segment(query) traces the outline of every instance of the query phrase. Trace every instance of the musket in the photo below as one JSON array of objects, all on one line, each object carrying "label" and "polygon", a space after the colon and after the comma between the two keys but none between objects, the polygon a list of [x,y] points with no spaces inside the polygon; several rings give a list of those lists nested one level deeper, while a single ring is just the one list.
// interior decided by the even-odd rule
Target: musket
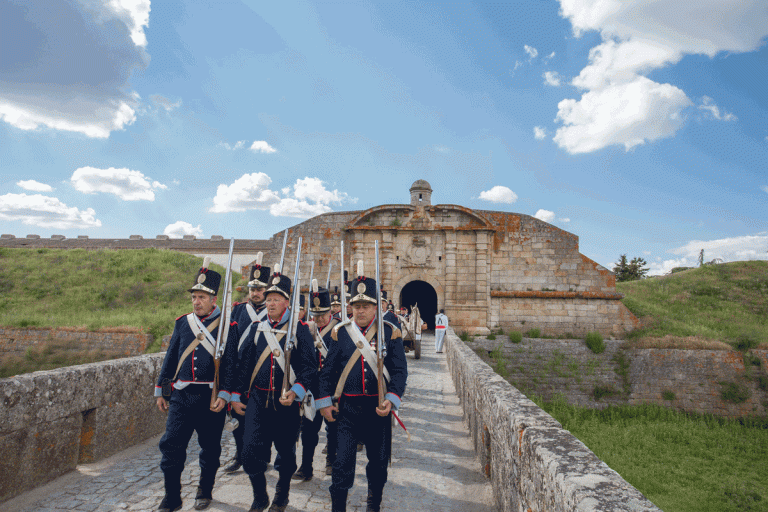
[{"label": "musket", "polygon": [[282,388],[281,398],[285,398],[290,388],[290,371],[291,373],[290,360],[292,351],[296,343],[296,335],[300,316],[299,311],[300,304],[299,297],[301,295],[300,284],[300,274],[299,270],[302,240],[300,236],[298,240],[293,286],[288,324],[288,329],[284,351],[285,353],[285,364]]},{"label": "musket", "polygon": [[284,264],[284,260],[286,249],[287,242],[288,238],[288,231],[287,227],[284,233],[284,237],[280,261],[280,267],[279,267],[281,270],[285,268]]},{"label": "musket", "polygon": [[342,322],[347,320],[346,299],[346,294],[344,274],[344,242],[342,239],[340,250],[340,262],[341,266],[340,271],[340,284],[341,292],[340,296],[341,308],[341,320]]},{"label": "musket", "polygon": [[378,240],[375,240],[375,279],[378,284],[377,289],[377,336],[378,340],[377,347],[377,369],[379,408],[382,408],[386,393],[386,384],[383,373],[384,365],[384,360],[387,355],[387,350],[385,337],[383,316],[381,310],[382,292],[380,276],[379,253],[379,247]]},{"label": "musket", "polygon": [[308,322],[309,319],[309,313],[311,297],[312,290],[311,288],[314,277],[314,259],[311,264],[310,277],[309,279],[308,292],[306,303],[305,317]]},{"label": "musket", "polygon": [[329,291],[330,293],[331,277],[331,273],[333,265],[332,261],[331,263],[330,261],[328,272],[326,283],[327,283],[326,287]]},{"label": "musket", "polygon": [[231,238],[230,242],[223,295],[221,305],[221,313],[214,353],[214,378],[210,405],[212,409],[217,399],[219,387],[220,368],[221,358],[225,350],[229,328],[229,321],[231,313],[231,269],[233,256],[234,238]]}]

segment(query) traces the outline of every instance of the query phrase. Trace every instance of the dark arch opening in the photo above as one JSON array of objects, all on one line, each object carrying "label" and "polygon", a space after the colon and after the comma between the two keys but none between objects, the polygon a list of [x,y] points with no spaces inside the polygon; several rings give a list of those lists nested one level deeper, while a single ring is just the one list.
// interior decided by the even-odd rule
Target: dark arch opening
[{"label": "dark arch opening", "polygon": [[433,330],[435,326],[435,316],[437,313],[437,294],[433,287],[428,283],[424,281],[416,280],[405,285],[402,290],[400,296],[400,305],[408,307],[409,311],[414,304],[417,304],[423,321],[428,324],[428,329]]}]

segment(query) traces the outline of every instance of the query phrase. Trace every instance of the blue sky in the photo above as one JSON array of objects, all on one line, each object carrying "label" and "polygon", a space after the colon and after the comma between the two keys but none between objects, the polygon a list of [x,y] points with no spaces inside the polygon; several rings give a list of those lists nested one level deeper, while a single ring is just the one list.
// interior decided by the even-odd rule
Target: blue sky
[{"label": "blue sky", "polygon": [[64,3],[0,0],[0,231],[16,235],[122,237],[157,234],[265,238],[316,214],[409,202],[408,187],[418,178],[432,184],[434,203],[530,214],[579,236],[581,252],[610,269],[621,253],[646,258],[655,274],[695,263],[702,248],[707,260],[768,259],[768,4],[763,0],[581,0],[497,2],[387,2],[235,1],[199,2],[131,0],[74,0]]}]

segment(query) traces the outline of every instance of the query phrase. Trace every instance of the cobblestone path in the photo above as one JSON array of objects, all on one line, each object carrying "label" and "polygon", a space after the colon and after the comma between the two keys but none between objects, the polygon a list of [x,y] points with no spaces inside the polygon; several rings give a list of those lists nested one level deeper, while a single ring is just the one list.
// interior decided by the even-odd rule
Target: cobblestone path
[{"label": "cobblestone path", "polygon": [[[407,356],[409,368],[408,384],[400,415],[411,434],[410,443],[402,429],[397,425],[393,435],[392,463],[382,505],[385,511],[439,511],[482,512],[495,510],[489,481],[481,474],[443,354],[435,354],[433,336],[424,334],[422,358],[416,361],[411,353]],[[162,476],[159,467],[158,437],[98,463],[85,465],[49,484],[0,505],[0,511],[155,511],[163,495]],[[288,511],[330,511],[329,487],[331,477],[324,474],[325,456],[319,453],[325,443],[323,428],[314,461],[315,477],[309,482],[292,483]],[[214,500],[208,510],[230,512],[248,511],[252,500],[252,493],[247,475],[241,470],[232,474],[219,473],[214,490]],[[199,472],[197,443],[194,435],[188,453],[186,468],[182,476],[184,511],[192,510]],[[366,459],[363,451],[358,456],[355,484],[349,495],[347,511],[364,511],[367,488],[364,468]],[[232,435],[224,431],[222,461],[223,467],[235,452]],[[277,474],[270,465],[267,475],[269,495],[273,495]],[[297,450],[300,459],[301,446]]]}]

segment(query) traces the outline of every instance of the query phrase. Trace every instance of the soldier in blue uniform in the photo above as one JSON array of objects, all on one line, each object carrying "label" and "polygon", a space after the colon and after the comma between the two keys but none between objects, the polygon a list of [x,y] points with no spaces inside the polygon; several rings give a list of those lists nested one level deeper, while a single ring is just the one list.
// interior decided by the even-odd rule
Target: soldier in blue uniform
[{"label": "soldier in blue uniform", "polygon": [[340,320],[341,304],[341,295],[338,289],[338,287],[334,287],[334,291],[331,295],[331,313],[333,318]]},{"label": "soldier in blue uniform", "polygon": [[[391,447],[391,412],[399,408],[407,381],[407,365],[399,329],[388,322],[384,323],[384,336],[377,332],[376,315],[380,309],[376,293],[376,280],[362,276],[351,282],[351,290],[357,293],[351,299],[353,320],[342,323],[333,330],[333,341],[320,376],[320,398],[315,404],[325,419],[330,422],[338,421],[337,434],[337,457],[333,467],[330,490],[333,512],[345,512],[348,491],[353,486],[358,441],[362,441],[365,446],[368,459],[366,474],[368,481],[367,511],[379,511],[387,475],[387,468]],[[379,409],[376,355],[376,346],[382,338],[388,350],[384,363],[389,375],[385,398]],[[349,370],[346,379],[342,381],[345,370]],[[338,405],[334,405],[334,398],[339,398]],[[338,419],[333,416],[338,412]]]},{"label": "soldier in blue uniform", "polygon": [[194,509],[199,510],[207,508],[211,501],[215,476],[220,464],[221,438],[225,415],[224,409],[235,387],[236,367],[237,326],[234,322],[223,329],[229,329],[227,343],[220,364],[220,390],[212,408],[211,401],[215,370],[213,354],[222,313],[216,302],[221,276],[208,268],[208,257],[191,287],[193,313],[177,318],[155,391],[157,407],[168,414],[166,430],[159,443],[162,456],[160,465],[164,475],[165,493],[158,510],[166,512],[178,510],[182,507],[180,478],[186,459],[186,450],[193,431],[197,432],[201,451],[199,461],[201,471]]},{"label": "soldier in blue uniform", "polygon": [[381,293],[382,297],[381,304],[381,310],[383,315],[383,319],[391,323],[399,329],[402,328],[398,318],[394,313],[394,307],[391,302],[387,301],[387,295],[386,291],[382,287]]},{"label": "soldier in blue uniform", "polygon": [[267,318],[252,330],[240,346],[237,389],[232,398],[233,406],[238,413],[245,415],[245,427],[242,458],[243,466],[251,481],[254,497],[250,512],[263,512],[270,502],[267,494],[265,472],[271,456],[271,447],[273,442],[280,458],[279,477],[269,512],[283,512],[288,504],[291,477],[297,468],[294,446],[297,439],[300,423],[300,404],[308,390],[314,387],[317,376],[313,340],[307,325],[301,321],[298,325],[296,335],[297,341],[290,358],[290,375],[295,376],[295,384],[283,395],[283,381],[288,324],[291,281],[288,277],[281,275],[279,265],[269,280],[270,287],[266,291]]},{"label": "soldier in blue uniform", "polygon": [[[241,338],[247,337],[253,324],[257,324],[266,318],[265,292],[271,269],[262,265],[263,253],[258,251],[256,258],[256,264],[252,266],[249,276],[250,280],[247,285],[250,300],[240,303],[233,304],[232,319],[236,321],[242,332],[240,334]],[[232,433],[236,443],[236,454],[231,463],[223,471],[230,473],[237,471],[242,465],[241,455],[242,451],[244,428],[244,416],[239,415],[235,410],[231,409],[230,413],[233,419],[237,420],[238,424]]]},{"label": "soldier in blue uniform", "polygon": [[[332,330],[339,322],[337,318],[332,318],[330,304],[330,295],[327,289],[318,286],[317,280],[312,281],[309,301],[309,310],[312,320],[308,324],[314,339],[315,357],[316,368],[318,372],[322,369],[331,341]],[[317,413],[313,419],[303,416],[301,429],[302,451],[302,460],[299,468],[293,476],[292,479],[307,481],[313,479],[313,463],[314,453],[319,440],[319,431],[323,421],[323,416]],[[326,429],[328,439],[326,463],[326,467],[331,466],[335,455],[335,423],[332,429]],[[311,390],[313,396],[317,397],[319,391],[316,384]]]}]

